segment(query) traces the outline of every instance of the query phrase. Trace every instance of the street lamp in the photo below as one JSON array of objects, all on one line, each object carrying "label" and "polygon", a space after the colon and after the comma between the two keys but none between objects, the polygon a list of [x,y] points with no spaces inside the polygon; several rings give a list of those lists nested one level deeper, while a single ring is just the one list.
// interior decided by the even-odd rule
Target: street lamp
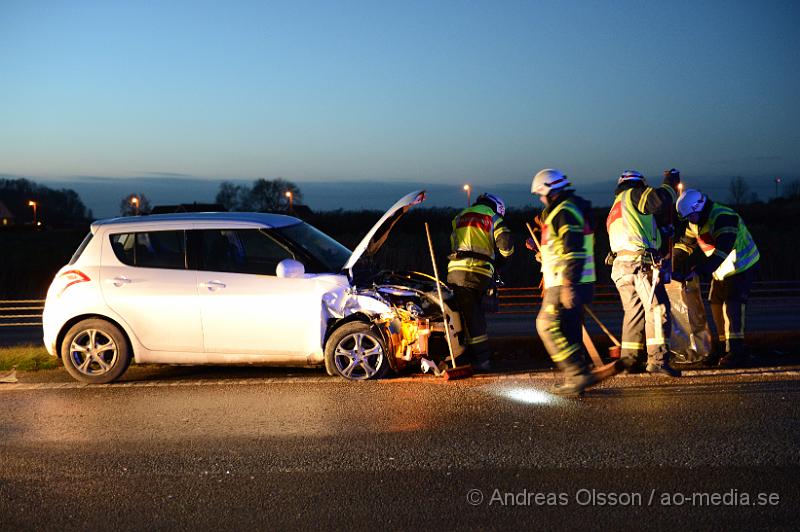
[{"label": "street lamp", "polygon": [[467,197],[467,207],[469,207],[471,203],[471,198],[470,200],[471,194],[471,187],[468,183],[463,186],[463,190],[466,191]]},{"label": "street lamp", "polygon": [[33,209],[33,224],[35,228],[38,225],[37,220],[37,202],[32,200],[28,201],[28,206],[31,206]]},{"label": "street lamp", "polygon": [[293,209],[293,195],[291,191],[286,191],[284,196],[288,199],[289,209],[287,210],[292,211]]},{"label": "street lamp", "polygon": [[135,196],[131,196],[130,202],[134,209],[134,214],[137,215],[139,214],[139,198]]},{"label": "street lamp", "polygon": [[775,196],[777,200],[778,194],[778,188],[781,182],[781,178],[780,177],[776,177],[775,180]]}]

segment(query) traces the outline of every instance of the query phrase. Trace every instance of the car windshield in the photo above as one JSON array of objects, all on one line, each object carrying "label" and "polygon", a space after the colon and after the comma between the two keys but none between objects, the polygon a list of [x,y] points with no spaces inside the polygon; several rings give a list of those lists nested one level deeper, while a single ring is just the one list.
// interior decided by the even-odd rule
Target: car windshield
[{"label": "car windshield", "polygon": [[307,223],[303,222],[299,224],[273,229],[278,233],[290,240],[321,262],[327,268],[329,272],[336,273],[340,271],[349,258],[352,252],[334,239]]}]

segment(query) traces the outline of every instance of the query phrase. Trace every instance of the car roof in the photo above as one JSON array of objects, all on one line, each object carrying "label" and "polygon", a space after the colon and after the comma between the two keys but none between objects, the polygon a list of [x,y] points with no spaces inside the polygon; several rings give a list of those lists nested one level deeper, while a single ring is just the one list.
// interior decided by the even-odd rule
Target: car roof
[{"label": "car roof", "polygon": [[240,222],[257,224],[271,228],[279,228],[298,224],[302,222],[300,219],[290,216],[278,214],[249,212],[203,212],[201,213],[177,213],[150,215],[129,216],[96,220],[91,225],[93,231],[100,227],[112,227],[142,225],[150,225],[162,223],[167,224],[201,222],[223,223]]}]

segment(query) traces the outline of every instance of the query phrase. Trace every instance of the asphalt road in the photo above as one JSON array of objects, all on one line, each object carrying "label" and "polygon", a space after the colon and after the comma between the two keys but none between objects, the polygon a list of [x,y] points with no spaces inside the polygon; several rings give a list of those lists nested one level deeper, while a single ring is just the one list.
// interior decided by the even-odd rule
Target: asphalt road
[{"label": "asphalt road", "polygon": [[151,373],[134,373],[124,384],[88,387],[57,377],[0,387],[0,530],[282,529],[293,528],[352,529],[576,529],[797,529],[800,498],[800,371],[775,369],[717,373],[697,372],[680,380],[638,375],[616,377],[580,400],[559,399],[543,392],[555,379],[550,371],[483,377],[447,383],[428,376],[355,384],[324,377],[318,371],[214,370],[167,368]]}]

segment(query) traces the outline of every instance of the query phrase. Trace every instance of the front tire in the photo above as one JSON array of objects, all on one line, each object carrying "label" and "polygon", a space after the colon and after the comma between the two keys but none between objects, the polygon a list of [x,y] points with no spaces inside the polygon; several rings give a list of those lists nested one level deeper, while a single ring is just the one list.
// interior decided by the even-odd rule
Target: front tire
[{"label": "front tire", "polygon": [[325,364],[330,374],[337,375],[349,380],[360,380],[379,379],[387,374],[389,367],[387,348],[381,335],[369,324],[362,322],[351,322],[342,326],[331,334],[325,346]]},{"label": "front tire", "polygon": [[75,379],[81,382],[93,384],[103,384],[115,381],[125,372],[131,361],[131,355],[127,340],[118,327],[102,319],[88,319],[77,323],[69,329],[61,345],[61,358],[68,373]]}]

